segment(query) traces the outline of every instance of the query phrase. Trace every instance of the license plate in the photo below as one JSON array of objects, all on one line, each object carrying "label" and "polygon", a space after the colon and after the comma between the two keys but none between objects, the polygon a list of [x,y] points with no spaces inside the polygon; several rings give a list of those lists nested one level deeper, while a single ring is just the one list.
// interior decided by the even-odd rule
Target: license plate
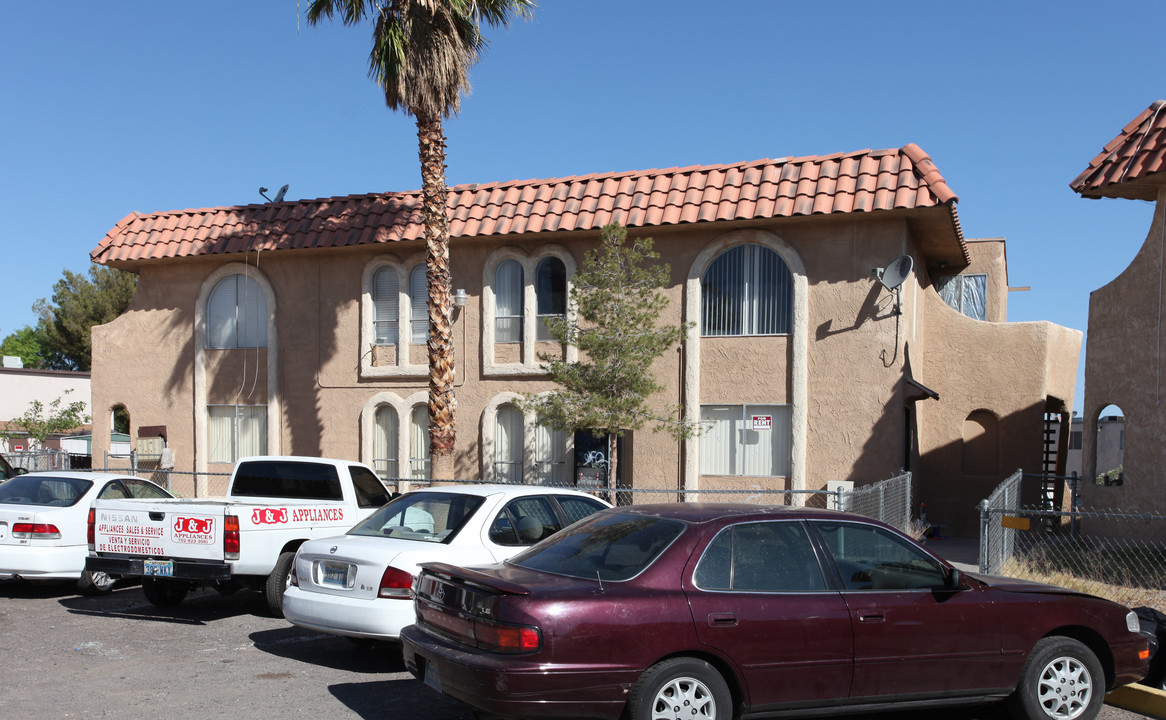
[{"label": "license plate", "polygon": [[437,670],[433,663],[427,660],[425,663],[425,676],[424,680],[425,684],[433,688],[438,692],[442,692],[441,680]]},{"label": "license plate", "polygon": [[143,574],[147,576],[169,577],[173,577],[174,566],[173,561],[169,560],[162,561],[154,560],[143,560]]},{"label": "license plate", "polygon": [[321,584],[331,586],[345,588],[349,588],[349,564],[324,561],[321,564]]},{"label": "license plate", "polygon": [[7,536],[8,522],[0,522],[0,540]]}]

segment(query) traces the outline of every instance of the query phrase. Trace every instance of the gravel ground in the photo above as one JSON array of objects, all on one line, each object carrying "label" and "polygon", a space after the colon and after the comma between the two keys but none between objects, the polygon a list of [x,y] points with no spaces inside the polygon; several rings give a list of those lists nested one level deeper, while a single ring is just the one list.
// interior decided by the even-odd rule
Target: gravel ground
[{"label": "gravel ground", "polygon": [[[0,717],[89,718],[281,718],[470,720],[474,713],[461,703],[438,695],[405,672],[395,646],[365,649],[339,638],[303,630],[265,615],[262,595],[248,591],[225,597],[210,590],[198,590],[176,609],[157,609],[146,602],[139,587],[125,587],[99,598],[78,597],[66,586],[0,580],[0,646],[4,660]],[[1007,716],[997,707],[863,716],[875,720],[1002,720]],[[1134,720],[1144,716],[1106,706],[1101,715],[1102,720]]]}]

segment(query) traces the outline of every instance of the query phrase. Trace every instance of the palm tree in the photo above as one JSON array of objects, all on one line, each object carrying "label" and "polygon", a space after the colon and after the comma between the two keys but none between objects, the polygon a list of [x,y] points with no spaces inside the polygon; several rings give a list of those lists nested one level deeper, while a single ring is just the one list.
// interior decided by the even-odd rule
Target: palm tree
[{"label": "palm tree", "polygon": [[469,69],[479,59],[487,44],[479,29],[483,22],[493,27],[507,27],[515,16],[529,17],[535,6],[534,0],[313,0],[307,12],[308,23],[315,25],[321,18],[337,16],[348,26],[370,19],[373,24],[373,46],[369,60],[369,74],[383,90],[387,107],[413,115],[416,119],[422,184],[422,205],[427,250],[429,395],[428,414],[432,478],[449,479],[454,478],[454,348],[452,340],[452,297],[449,264],[447,201],[443,120],[458,112],[462,95],[470,90]]}]

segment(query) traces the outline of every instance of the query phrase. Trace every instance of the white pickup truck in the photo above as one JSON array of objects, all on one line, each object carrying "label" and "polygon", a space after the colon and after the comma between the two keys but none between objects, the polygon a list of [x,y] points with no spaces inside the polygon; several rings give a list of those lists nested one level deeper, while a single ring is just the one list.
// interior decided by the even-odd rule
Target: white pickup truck
[{"label": "white pickup truck", "polygon": [[390,500],[391,493],[368,466],[351,461],[306,457],[262,456],[239,459],[234,469],[226,497],[199,499],[129,500],[97,500],[89,512],[86,569],[123,577],[140,577],[147,600],[160,607],[177,606],[196,585],[211,585],[225,593],[248,587],[264,591],[271,614],[282,618],[282,598],[298,546],[309,539],[341,534]]}]

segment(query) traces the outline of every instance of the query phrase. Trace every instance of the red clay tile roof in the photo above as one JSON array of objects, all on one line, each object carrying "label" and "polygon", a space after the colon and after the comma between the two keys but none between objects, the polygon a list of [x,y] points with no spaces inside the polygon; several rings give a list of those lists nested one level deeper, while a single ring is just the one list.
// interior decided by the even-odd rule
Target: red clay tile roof
[{"label": "red clay tile roof", "polygon": [[1150,200],[1156,199],[1158,190],[1166,181],[1166,146],[1166,101],[1157,100],[1132,121],[1089,163],[1089,167],[1069,185],[1072,189],[1087,198],[1116,197]]},{"label": "red clay tile roof", "polygon": [[[955,206],[958,201],[929,157],[915,144],[899,149],[758,161],[728,165],[701,166],[450,187],[448,206],[451,239],[528,233],[596,230],[615,220],[631,228],[862,212],[935,209],[942,221],[929,220],[924,245],[950,262],[969,261]],[[255,205],[127,215],[90,254],[95,263],[131,266],[143,261],[266,250],[339,247],[423,238],[419,191],[336,197]]]}]

